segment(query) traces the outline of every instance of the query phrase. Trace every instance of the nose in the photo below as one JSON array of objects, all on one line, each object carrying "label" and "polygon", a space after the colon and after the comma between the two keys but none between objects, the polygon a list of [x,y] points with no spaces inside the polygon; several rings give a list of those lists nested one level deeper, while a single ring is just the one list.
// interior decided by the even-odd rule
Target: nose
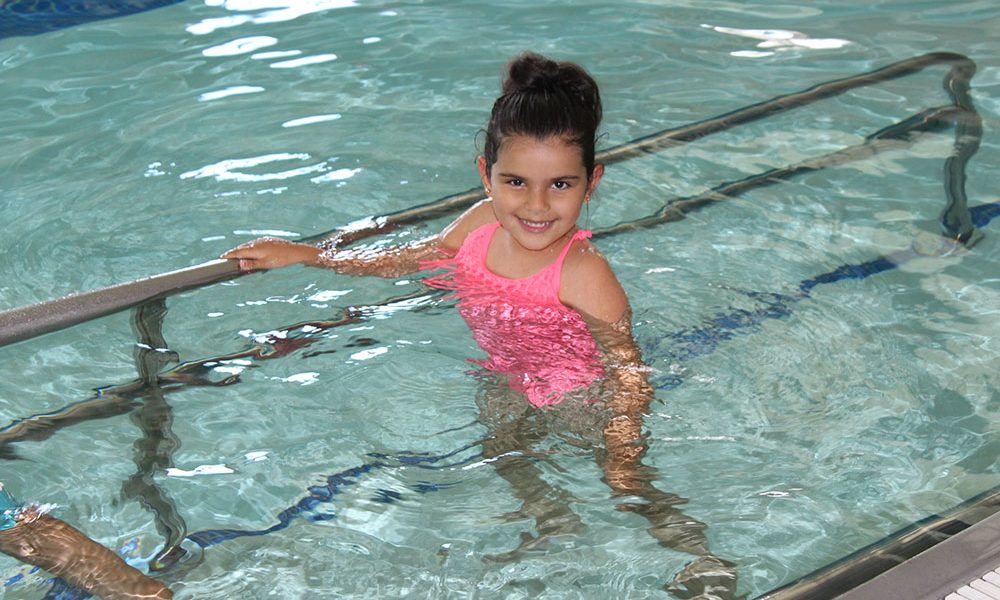
[{"label": "nose", "polygon": [[526,203],[526,207],[535,212],[545,212],[548,208],[548,194],[546,189],[532,188],[529,192]]}]

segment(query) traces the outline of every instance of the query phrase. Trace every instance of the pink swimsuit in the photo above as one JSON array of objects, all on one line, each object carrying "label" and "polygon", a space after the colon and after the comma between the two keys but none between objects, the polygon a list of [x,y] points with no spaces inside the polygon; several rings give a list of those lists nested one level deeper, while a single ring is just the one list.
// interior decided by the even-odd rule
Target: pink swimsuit
[{"label": "pink swimsuit", "polygon": [[480,227],[470,233],[453,259],[427,262],[424,268],[445,268],[446,272],[423,280],[429,285],[442,289],[454,290],[459,301],[459,312],[469,325],[475,339],[487,354],[488,359],[471,361],[489,370],[505,374],[512,388],[522,392],[534,406],[557,404],[565,392],[586,386],[604,375],[596,342],[579,313],[561,303],[558,296],[563,263],[573,242],[590,237],[591,231],[578,230],[556,260],[531,277],[512,279],[493,274],[486,266],[486,258],[491,239],[501,224],[494,222]]}]

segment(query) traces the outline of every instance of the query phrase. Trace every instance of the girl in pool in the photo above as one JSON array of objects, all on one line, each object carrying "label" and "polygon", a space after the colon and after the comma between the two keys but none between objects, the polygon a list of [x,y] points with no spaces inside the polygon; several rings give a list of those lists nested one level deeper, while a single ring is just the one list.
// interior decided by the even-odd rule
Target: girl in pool
[{"label": "girl in pool", "polygon": [[572,532],[580,521],[523,453],[551,431],[595,449],[606,482],[617,495],[641,496],[647,503],[622,503],[620,509],[642,513],[652,524],[649,532],[662,543],[701,557],[676,577],[670,591],[687,598],[731,597],[735,579],[731,565],[709,554],[702,525],[674,508],[682,499],[654,488],[652,472],[639,462],[646,449],[641,420],[653,395],[639,350],[631,335],[631,314],[626,294],[609,264],[589,241],[590,233],[576,224],[601,179],[604,165],[595,163],[595,137],[603,113],[598,86],[581,66],[528,53],[512,60],[486,128],[484,154],[478,158],[478,171],[487,196],[434,237],[391,249],[338,249],[264,237],[228,251],[222,258],[239,260],[241,270],[247,271],[301,264],[331,268],[344,274],[398,277],[424,269],[438,269],[425,283],[456,292],[459,310],[488,359],[477,362],[502,385],[486,384],[480,398],[481,419],[491,430],[483,445],[486,457],[503,457],[494,464],[526,504],[519,513],[534,515],[539,537],[526,536],[520,549],[496,559],[512,558],[556,534]]}]

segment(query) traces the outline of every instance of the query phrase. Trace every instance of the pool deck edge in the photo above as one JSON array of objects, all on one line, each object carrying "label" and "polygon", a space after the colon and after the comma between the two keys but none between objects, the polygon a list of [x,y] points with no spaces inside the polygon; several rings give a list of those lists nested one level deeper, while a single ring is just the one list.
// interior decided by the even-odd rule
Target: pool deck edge
[{"label": "pool deck edge", "polygon": [[996,513],[877,576],[865,583],[837,597],[841,600],[884,600],[893,598],[919,600],[939,600],[987,572],[1000,566],[1000,513]]}]

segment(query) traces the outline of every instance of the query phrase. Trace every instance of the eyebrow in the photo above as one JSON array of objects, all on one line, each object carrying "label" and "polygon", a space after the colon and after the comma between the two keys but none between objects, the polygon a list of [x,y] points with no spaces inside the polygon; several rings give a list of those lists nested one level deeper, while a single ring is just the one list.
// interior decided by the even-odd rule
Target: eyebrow
[{"label": "eyebrow", "polygon": [[[582,177],[575,175],[565,175],[556,177],[550,179],[551,181],[570,180],[580,180]],[[503,172],[497,173],[501,177],[524,179],[527,179],[524,176],[513,173]]]}]

